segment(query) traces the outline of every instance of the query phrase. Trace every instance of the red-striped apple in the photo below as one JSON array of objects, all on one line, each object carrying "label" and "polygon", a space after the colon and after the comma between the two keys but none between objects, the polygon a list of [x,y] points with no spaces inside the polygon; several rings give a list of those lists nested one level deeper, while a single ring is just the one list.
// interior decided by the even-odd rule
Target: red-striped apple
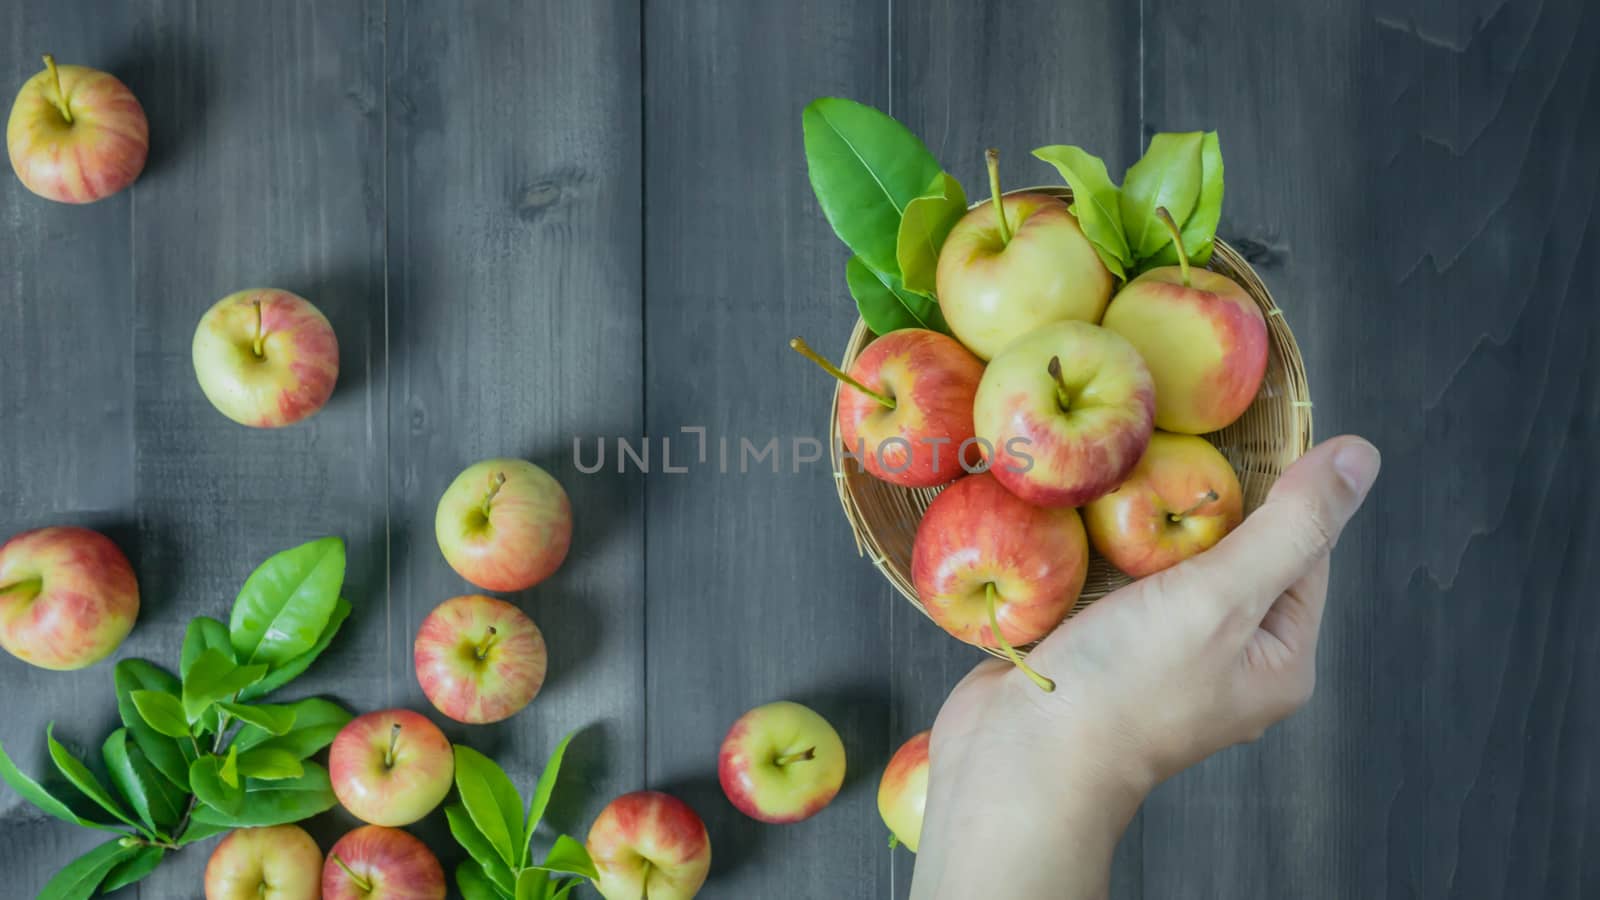
[{"label": "red-striped apple", "polygon": [[332,395],[340,368],[337,338],[327,318],[309,301],[285,290],[252,289],[233,293],[214,304],[201,318],[192,341],[192,360],[201,389],[216,409],[235,422],[252,427],[275,428],[297,423],[320,410]]},{"label": "red-striped apple", "polygon": [[521,591],[547,578],[559,568],[569,551],[572,529],[570,500],[558,481],[541,468],[525,460],[501,458],[482,461],[467,468],[451,482],[438,503],[435,520],[436,538],[447,563],[463,578],[482,589],[505,592]]},{"label": "red-striped apple", "polygon": [[947,236],[938,258],[935,284],[941,311],[953,332],[965,346],[985,360],[992,359],[1011,342],[1041,326],[1067,319],[1098,323],[1110,297],[1114,281],[1064,200],[1042,193],[1000,194],[997,151],[988,151],[992,200],[968,211]]},{"label": "red-striped apple", "polygon": [[1087,574],[1088,548],[1083,526],[1076,509],[1034,507],[1006,489],[989,473],[964,478],[934,499],[920,522],[913,547],[912,574],[919,598],[934,621],[958,639],[980,646],[1000,649],[1044,690],[1053,690],[1053,682],[1028,668],[1014,647],[1043,638],[1065,618],[1080,595]]},{"label": "red-striped apple", "polygon": [[[1200,434],[1216,431],[1236,421],[1256,398],[1267,367],[1269,338],[1263,313],[1243,288],[1226,276],[1204,269],[1190,267],[1176,225],[1168,226],[1178,244],[1179,266],[1158,267],[1139,275],[1117,294],[1106,313],[1103,325],[1128,339],[1147,361],[1156,386],[1155,426],[1167,431]],[[1167,224],[1171,221],[1164,209],[1157,212]]]},{"label": "red-striped apple", "polygon": [[903,329],[882,335],[867,346],[846,374],[796,338],[790,345],[844,383],[838,395],[837,420],[841,446],[854,455],[868,472],[885,481],[908,487],[933,487],[951,482],[982,463],[973,435],[972,404],[984,364],[954,339],[937,332],[921,329]]},{"label": "red-striped apple", "polygon": [[523,709],[538,693],[546,676],[547,652],[543,635],[535,623],[516,606],[498,599],[481,595],[467,595],[444,601],[424,619],[414,642],[414,665],[422,691],[440,712],[456,721],[478,724],[500,721]]},{"label": "red-striped apple", "polygon": [[917,851],[924,818],[929,774],[929,754],[931,731],[924,731],[914,736],[902,745],[891,758],[881,778],[877,798],[880,815],[894,837],[895,842],[913,852]]},{"label": "red-striped apple", "polygon": [[317,900],[320,892],[323,858],[317,843],[306,831],[295,825],[288,824],[269,827],[239,829],[231,832],[217,845],[209,859],[204,876],[205,900],[260,900],[271,897],[275,900]]},{"label": "red-striped apple", "polygon": [[138,585],[128,559],[110,539],[87,528],[63,526],[39,529],[18,534],[0,547],[0,647],[23,661],[45,669],[68,670],[84,668],[112,654],[131,631],[140,607]]},{"label": "red-striped apple", "polygon": [[348,722],[335,738],[330,749],[329,772],[334,793],[346,810],[361,820],[375,825],[400,826],[416,822],[439,805],[451,788],[454,771],[453,748],[438,727],[418,713],[403,708],[366,713]]},{"label": "red-striped apple", "polygon": [[1083,511],[1087,532],[1096,550],[1121,571],[1136,578],[1154,574],[1215,545],[1243,520],[1243,496],[1239,480],[1225,457],[1204,438],[1157,431],[1133,473],[1114,491],[1088,504]]},{"label": "red-striped apple", "polygon": [[1136,465],[1151,436],[1157,393],[1148,368],[1133,345],[1114,332],[1084,322],[1068,321],[1042,327],[1012,344],[988,365],[974,401],[975,430],[991,462],[990,472],[1008,489],[1034,506],[1077,507],[1115,488]]},{"label": "red-striped apple", "polygon": [[604,808],[588,832],[586,848],[600,875],[594,886],[606,900],[690,900],[700,891],[709,871],[712,853],[704,823],[684,802],[661,792],[641,791],[620,796]]},{"label": "red-striped apple", "polygon": [[730,729],[721,746],[718,763],[719,780],[726,796],[735,807],[756,820],[777,824],[798,822],[816,814],[831,802],[842,785],[847,768],[843,743],[834,728],[818,713],[796,702],[780,701],[756,707],[739,718]]},{"label": "red-striped apple", "polygon": [[447,890],[444,872],[437,858],[421,840],[398,828],[367,825],[347,833],[331,848],[322,869],[321,884],[321,900],[445,900]]},{"label": "red-striped apple", "polygon": [[44,58],[45,68],[23,84],[12,107],[7,126],[7,148],[13,169],[25,188],[44,198],[65,203],[85,204],[114,194],[133,184],[144,168],[148,150],[148,123],[141,105],[125,84],[109,73],[75,65],[58,66],[48,54]]}]

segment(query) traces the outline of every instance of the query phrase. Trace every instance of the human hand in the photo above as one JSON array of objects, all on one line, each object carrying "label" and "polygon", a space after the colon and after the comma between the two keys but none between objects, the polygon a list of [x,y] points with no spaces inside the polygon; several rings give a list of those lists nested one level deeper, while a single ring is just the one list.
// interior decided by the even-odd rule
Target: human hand
[{"label": "human hand", "polygon": [[1042,640],[1027,662],[1058,686],[1044,693],[1008,662],[988,661],[966,676],[947,700],[933,728],[929,797],[912,897],[934,898],[992,895],[997,878],[1006,881],[1006,898],[1102,896],[1115,843],[1144,796],[1160,781],[1228,746],[1254,739],[1308,701],[1315,681],[1315,653],[1326,594],[1330,550],[1378,475],[1378,452],[1361,438],[1341,437],[1319,445],[1282,475],[1264,504],[1215,548],[1099,600]]}]

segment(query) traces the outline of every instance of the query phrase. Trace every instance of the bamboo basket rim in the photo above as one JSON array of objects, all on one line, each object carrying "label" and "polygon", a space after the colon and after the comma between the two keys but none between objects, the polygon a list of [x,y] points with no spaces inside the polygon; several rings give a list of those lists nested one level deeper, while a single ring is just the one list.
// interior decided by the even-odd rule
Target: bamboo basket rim
[{"label": "bamboo basket rim", "polygon": [[[1207,269],[1221,272],[1240,284],[1263,312],[1269,335],[1269,365],[1256,399],[1236,423],[1204,437],[1223,452],[1241,479],[1247,515],[1258,508],[1272,484],[1286,467],[1310,449],[1313,439],[1312,405],[1303,357],[1282,309],[1249,263],[1238,251],[1218,236]],[[830,455],[836,491],[860,556],[868,558],[890,584],[922,614],[932,620],[915,589],[910,572],[910,542],[903,539],[907,517],[912,518],[911,536],[928,504],[943,488],[906,488],[876,479],[858,464],[845,469],[838,429],[838,398],[843,385],[835,385],[829,420]],[[1100,557],[1090,544],[1090,571],[1084,588],[1066,618],[1074,616],[1101,597],[1132,581]],[[848,370],[865,347],[876,337],[858,316],[840,365]],[[1072,201],[1071,189],[1063,186],[1033,186],[1006,191],[1006,196],[1023,193],[1044,193]],[[979,646],[985,653],[1004,658],[998,649]],[[899,529],[894,541],[886,540],[884,531]],[[987,200],[968,205],[973,209]]]}]

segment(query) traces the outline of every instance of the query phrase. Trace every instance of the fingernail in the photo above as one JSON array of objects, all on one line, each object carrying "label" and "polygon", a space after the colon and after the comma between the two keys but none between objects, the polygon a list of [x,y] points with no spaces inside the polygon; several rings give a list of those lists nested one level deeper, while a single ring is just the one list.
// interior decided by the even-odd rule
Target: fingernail
[{"label": "fingernail", "polygon": [[1376,479],[1381,465],[1381,457],[1379,452],[1371,443],[1358,439],[1349,442],[1336,452],[1333,462],[1334,467],[1349,488],[1358,496],[1364,496]]}]

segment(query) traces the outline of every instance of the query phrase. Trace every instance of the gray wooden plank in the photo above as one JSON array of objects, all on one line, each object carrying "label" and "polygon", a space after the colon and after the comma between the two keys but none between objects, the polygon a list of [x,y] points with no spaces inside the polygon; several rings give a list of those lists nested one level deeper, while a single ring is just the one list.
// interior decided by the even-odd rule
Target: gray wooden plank
[{"label": "gray wooden plank", "polygon": [[[792,438],[811,437],[824,446],[832,382],[784,346],[797,333],[835,354],[842,349],[855,315],[842,278],[846,254],[820,214],[807,180],[800,125],[802,107],[817,95],[840,94],[884,107],[888,98],[887,6],[829,0],[794,4],[649,4],[645,11],[647,435],[673,439],[674,463],[689,471],[669,474],[659,463],[647,481],[648,695],[649,783],[679,794],[706,819],[713,847],[713,875],[702,896],[710,898],[876,897],[888,894],[890,856],[875,804],[877,773],[889,756],[889,603],[880,579],[856,551],[838,507],[827,462],[794,465]],[[727,728],[748,708],[785,697],[812,705],[837,728],[846,746],[849,771],[845,787],[829,808],[804,823],[772,827],[747,820],[725,800],[716,779],[716,752]],[[776,438],[782,460],[740,468],[741,438],[759,448]],[[704,427],[710,450],[702,464],[684,427]],[[729,472],[721,472],[720,447],[729,441]]]},{"label": "gray wooden plank", "polygon": [[[502,0],[472,4],[470,14],[431,1],[390,3],[388,120],[392,389],[390,397],[393,609],[388,701],[430,713],[449,733],[499,760],[526,793],[561,735],[580,726],[549,821],[581,840],[603,804],[643,781],[643,542],[640,477],[605,473],[582,475],[571,462],[576,435],[636,434],[642,427],[640,288],[640,101],[638,8],[633,2],[576,0],[535,4]],[[476,592],[444,563],[434,536],[434,509],[444,488],[468,464],[494,456],[527,457],[553,473],[569,494],[576,524],[569,558],[552,579],[511,597],[541,627],[549,647],[550,677],[531,706],[503,723],[483,727],[448,724],[423,698],[410,663],[412,641],[422,618],[447,597]],[[462,857],[438,816],[417,830],[450,868]]]},{"label": "gray wooden plank", "polygon": [[[1136,5],[1110,0],[1070,4],[1029,1],[1022,4],[897,4],[893,20],[894,77],[891,101],[893,114],[924,138],[934,155],[961,180],[971,201],[989,196],[983,150],[999,148],[1004,188],[1060,183],[1056,171],[1031,156],[1032,148],[1057,143],[1077,144],[1103,157],[1117,174],[1143,150],[1139,129],[1139,12]],[[984,656],[949,636],[899,596],[884,589],[891,615],[893,702],[890,727],[895,744],[931,726],[950,689]],[[1111,892],[1118,897],[1139,897],[1139,819],[1134,820],[1115,860]],[[900,849],[895,852],[893,896],[908,897],[915,856]]]},{"label": "gray wooden plank", "polygon": [[1319,667],[1321,688],[1310,707],[1257,745],[1225,753],[1159,790],[1145,810],[1145,876],[1150,896],[1582,897],[1597,891],[1593,762],[1600,739],[1595,594],[1600,577],[1587,556],[1600,524],[1592,475],[1600,397],[1594,322],[1597,169],[1596,68],[1590,48],[1600,36],[1600,10],[1585,2],[1435,4],[1410,0],[1294,6],[1239,0],[1203,6],[1155,0],[1145,3],[1147,128],[1220,127],[1230,180],[1222,231],[1248,251],[1287,312],[1306,354],[1320,434],[1367,433],[1385,452],[1385,475],[1338,551]]}]

